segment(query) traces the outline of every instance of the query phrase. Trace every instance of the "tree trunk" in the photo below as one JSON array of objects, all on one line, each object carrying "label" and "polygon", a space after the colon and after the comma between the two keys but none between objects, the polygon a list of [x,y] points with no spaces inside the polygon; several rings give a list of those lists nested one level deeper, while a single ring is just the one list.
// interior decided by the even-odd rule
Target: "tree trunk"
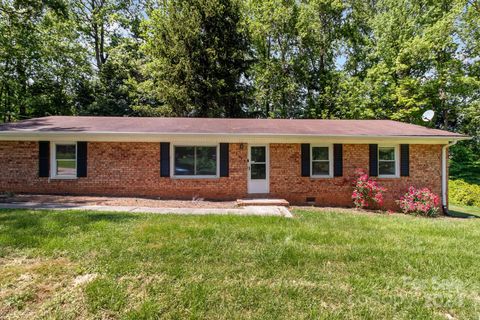
[{"label": "tree trunk", "polygon": [[[101,36],[99,31],[99,27],[97,21],[97,15],[98,9],[96,5],[95,0],[91,0],[91,10],[92,18],[91,16],[92,26],[92,31],[93,31],[91,35],[93,38],[94,42],[95,56],[97,68],[99,71],[102,69],[103,63],[102,55],[103,39],[101,39]],[[103,31],[103,26],[102,29]]]},{"label": "tree trunk", "polygon": [[18,79],[20,84],[19,99],[18,112],[19,110],[19,118],[23,120],[26,116],[26,107],[25,100],[27,93],[27,80],[25,68],[21,60],[17,60],[16,70],[18,75]]},{"label": "tree trunk", "polygon": [[9,105],[9,89],[8,82],[5,86],[5,91],[4,108],[4,122],[10,122],[11,120],[11,116],[9,110],[8,103]]},{"label": "tree trunk", "polygon": [[104,45],[105,35],[104,25],[103,22],[100,26],[100,56],[102,67],[104,63],[105,65],[106,59],[106,57],[104,49]]},{"label": "tree trunk", "polygon": [[[270,94],[270,85],[267,85],[267,92],[265,100],[265,114],[266,118],[268,118],[270,113],[270,101],[271,103]],[[265,61],[269,61],[270,60],[271,44],[271,40],[270,36],[267,36],[267,55]]]},{"label": "tree trunk", "polygon": [[93,35],[94,39],[95,57],[98,70],[101,70],[102,65],[102,61],[100,55],[100,47],[98,33],[98,27],[96,23],[94,21],[93,26]]}]

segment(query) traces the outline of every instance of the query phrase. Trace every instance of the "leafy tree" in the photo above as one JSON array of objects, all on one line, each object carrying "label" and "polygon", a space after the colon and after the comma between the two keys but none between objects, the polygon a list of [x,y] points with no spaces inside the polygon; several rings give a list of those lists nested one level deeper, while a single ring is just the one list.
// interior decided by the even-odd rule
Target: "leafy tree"
[{"label": "leafy tree", "polygon": [[138,28],[141,11],[143,7],[143,3],[139,2],[133,2],[126,0],[71,0],[70,5],[70,10],[77,29],[88,46],[93,52],[96,68],[100,71],[109,58],[109,50],[115,46],[122,37],[130,37],[134,38],[138,37]]},{"label": "leafy tree", "polygon": [[371,44],[360,50],[355,50],[356,54],[367,60],[366,67],[359,73],[357,61],[361,59],[352,55],[348,56],[353,62],[347,64],[347,71],[364,83],[365,93],[359,96],[366,97],[368,107],[374,111],[376,118],[390,118],[398,120],[419,123],[421,114],[429,108],[437,111],[437,125],[449,129],[455,121],[459,102],[465,94],[462,85],[464,71],[462,63],[457,57],[458,45],[455,40],[456,20],[462,8],[461,2],[451,1],[439,1],[431,3],[409,1],[383,0],[376,3],[372,16],[368,21],[367,31],[362,35],[367,39],[361,42]]},{"label": "leafy tree", "polygon": [[[72,114],[71,89],[78,75],[88,70],[81,45],[77,42],[76,33],[72,31],[65,2],[57,1],[2,1],[0,5],[0,67],[2,71],[0,75],[0,103],[3,107],[2,112],[3,121],[11,121],[15,119],[24,119],[30,116],[39,116],[47,114]],[[77,71],[72,74],[72,68]]]},{"label": "leafy tree", "polygon": [[[94,0],[0,0],[0,122],[54,114],[137,116],[183,116],[384,119],[392,119],[462,132],[474,137],[473,141],[463,142],[454,148],[453,163],[477,165],[480,147],[480,0],[263,0],[164,0],[160,1]],[[434,122],[424,123],[419,119],[426,109],[436,110]]]},{"label": "leafy tree", "polygon": [[[147,61],[146,67],[142,70],[146,80],[139,84],[140,99],[136,110],[140,113],[186,116],[190,115],[201,116],[217,116],[234,117],[242,115],[247,87],[246,71],[250,63],[249,58],[248,38],[242,24],[241,5],[237,0],[180,0],[176,1],[164,1],[154,10],[145,25],[146,30],[145,35],[146,42],[143,48]],[[155,101],[156,105],[150,105],[148,101]]]},{"label": "leafy tree", "polygon": [[344,22],[342,18],[345,8],[343,2],[339,0],[314,0],[310,1],[303,1],[300,6],[299,18],[296,27],[298,30],[299,39],[300,79],[304,94],[303,103],[305,106],[304,117],[321,117],[325,118],[334,117],[334,111],[336,104],[335,98],[338,89],[337,84],[340,76],[336,69],[336,62],[343,37],[343,26]]},{"label": "leafy tree", "polygon": [[462,10],[459,21],[458,36],[461,46],[460,54],[464,65],[465,72],[461,76],[463,87],[469,93],[462,102],[464,106],[459,113],[455,129],[459,130],[474,137],[474,140],[469,143],[470,147],[475,151],[480,161],[480,31],[479,27],[480,23],[480,0],[467,0]]},{"label": "leafy tree", "polygon": [[248,14],[248,24],[252,39],[252,44],[256,60],[249,73],[252,79],[253,87],[253,104],[250,108],[250,112],[255,116],[266,117],[297,117],[301,115],[301,106],[302,102],[301,91],[301,82],[299,78],[300,60],[298,56],[299,46],[299,39],[296,26],[299,13],[299,5],[297,1],[291,0],[271,0],[263,1],[247,0]]},{"label": "leafy tree", "polygon": [[80,114],[93,115],[124,116],[131,116],[136,114],[132,109],[135,99],[136,84],[141,78],[139,68],[140,57],[139,50],[139,43],[132,39],[123,39],[119,44],[109,50],[109,58],[103,65],[98,74],[98,78],[90,81],[84,85],[82,94],[84,95],[83,103],[78,110]]},{"label": "leafy tree", "polygon": [[138,52],[141,40],[139,26],[147,3],[142,1],[112,0],[71,0],[69,8],[71,12],[72,19],[91,58],[93,71],[90,77],[85,79],[78,89],[82,89],[77,93],[77,111],[82,114],[118,116],[135,114],[132,109],[133,101],[132,94],[134,87],[129,82],[131,77],[139,73],[138,66],[139,53]]}]

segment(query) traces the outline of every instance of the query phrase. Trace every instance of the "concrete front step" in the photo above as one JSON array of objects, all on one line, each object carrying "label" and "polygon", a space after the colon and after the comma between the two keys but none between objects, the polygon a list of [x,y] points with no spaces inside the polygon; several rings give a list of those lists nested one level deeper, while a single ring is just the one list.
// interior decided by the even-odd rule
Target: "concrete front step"
[{"label": "concrete front step", "polygon": [[283,199],[266,199],[256,198],[254,199],[238,199],[237,202],[237,206],[242,206],[240,207],[247,206],[278,206],[289,207],[289,203],[287,200]]}]

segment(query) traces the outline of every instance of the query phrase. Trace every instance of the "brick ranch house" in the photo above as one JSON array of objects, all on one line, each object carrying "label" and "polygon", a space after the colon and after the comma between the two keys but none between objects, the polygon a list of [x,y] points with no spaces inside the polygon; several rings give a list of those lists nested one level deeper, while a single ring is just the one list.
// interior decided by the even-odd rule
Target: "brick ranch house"
[{"label": "brick ranch house", "polygon": [[200,198],[222,200],[253,197],[283,198],[294,204],[314,203],[321,206],[351,206],[352,183],[357,169],[364,169],[387,188],[385,206],[390,209],[397,209],[395,202],[410,186],[427,187],[441,197],[443,206],[447,206],[447,147],[456,141],[469,138],[455,133],[387,120],[319,120],[249,119],[159,118],[95,117],[53,116],[0,125],[0,192],[89,195],[146,196],[174,199]]}]

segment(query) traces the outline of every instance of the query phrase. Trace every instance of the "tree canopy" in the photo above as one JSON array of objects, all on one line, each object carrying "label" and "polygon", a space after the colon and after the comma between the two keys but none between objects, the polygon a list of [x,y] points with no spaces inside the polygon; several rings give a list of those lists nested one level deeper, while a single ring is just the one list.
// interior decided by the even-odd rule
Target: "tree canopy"
[{"label": "tree canopy", "polygon": [[[71,115],[162,116],[306,118],[391,119],[457,131],[474,136],[469,149],[479,154],[480,113],[480,0],[263,0],[145,0],[141,1],[105,0],[0,0],[0,122],[14,121],[39,116],[64,114]],[[430,108],[437,114],[431,123],[421,122],[421,114]]]}]

